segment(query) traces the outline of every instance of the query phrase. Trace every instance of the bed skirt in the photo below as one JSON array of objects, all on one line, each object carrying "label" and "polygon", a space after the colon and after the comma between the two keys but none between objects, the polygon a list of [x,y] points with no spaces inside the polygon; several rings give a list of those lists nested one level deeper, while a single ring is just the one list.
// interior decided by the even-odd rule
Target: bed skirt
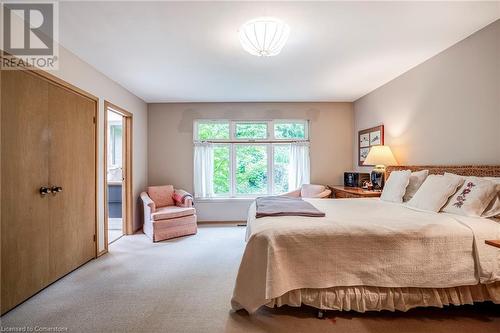
[{"label": "bed skirt", "polygon": [[500,282],[489,284],[483,284],[445,288],[395,288],[362,286],[344,287],[335,287],[324,289],[301,289],[293,290],[277,298],[272,299],[266,306],[271,307],[279,307],[285,305],[298,307],[302,305],[308,305],[319,309],[347,311],[353,310],[358,312],[388,310],[393,311],[405,311],[417,307],[442,307],[446,305],[457,305],[472,304],[476,302],[491,301],[500,305]]}]

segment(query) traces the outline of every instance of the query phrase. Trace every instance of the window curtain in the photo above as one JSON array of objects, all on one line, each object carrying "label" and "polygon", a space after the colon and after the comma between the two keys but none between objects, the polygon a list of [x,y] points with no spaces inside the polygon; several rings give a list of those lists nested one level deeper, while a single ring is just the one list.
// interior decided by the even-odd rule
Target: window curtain
[{"label": "window curtain", "polygon": [[194,193],[195,197],[200,198],[209,198],[213,196],[213,162],[214,158],[213,151],[213,145],[210,143],[200,142],[194,143]]},{"label": "window curtain", "polygon": [[290,154],[290,158],[288,174],[288,183],[290,191],[300,188],[304,184],[310,184],[310,172],[309,149],[309,143],[305,142],[296,142],[291,144]]}]

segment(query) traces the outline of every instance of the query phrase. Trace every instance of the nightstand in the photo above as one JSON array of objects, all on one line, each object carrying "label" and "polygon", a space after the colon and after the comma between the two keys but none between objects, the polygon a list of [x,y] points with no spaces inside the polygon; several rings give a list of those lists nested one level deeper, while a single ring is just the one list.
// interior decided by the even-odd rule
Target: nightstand
[{"label": "nightstand", "polygon": [[381,193],[380,191],[375,191],[363,189],[359,187],[353,187],[339,186],[336,185],[327,187],[332,191],[332,198],[359,198],[376,197],[380,197]]},{"label": "nightstand", "polygon": [[485,240],[485,243],[492,246],[499,248],[500,248],[500,240]]}]

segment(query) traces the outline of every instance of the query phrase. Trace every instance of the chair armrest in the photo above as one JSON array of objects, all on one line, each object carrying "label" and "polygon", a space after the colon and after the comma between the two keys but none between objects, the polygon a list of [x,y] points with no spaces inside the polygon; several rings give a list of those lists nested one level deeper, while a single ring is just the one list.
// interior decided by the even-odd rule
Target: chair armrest
[{"label": "chair armrest", "polygon": [[146,209],[153,213],[156,211],[156,206],[155,204],[146,192],[142,192],[140,195],[141,200],[142,200],[144,205],[145,211],[146,213]]},{"label": "chair armrest", "polygon": [[314,195],[314,198],[325,198],[330,196],[331,192],[331,190],[329,189],[327,189],[322,192],[318,194]]},{"label": "chair armrest", "polygon": [[285,196],[297,198],[301,197],[301,190],[300,188],[280,195],[281,196]]},{"label": "chair armrest", "polygon": [[193,198],[191,194],[184,190],[180,189],[175,189],[173,197],[176,206],[183,207],[192,207],[193,205]]}]

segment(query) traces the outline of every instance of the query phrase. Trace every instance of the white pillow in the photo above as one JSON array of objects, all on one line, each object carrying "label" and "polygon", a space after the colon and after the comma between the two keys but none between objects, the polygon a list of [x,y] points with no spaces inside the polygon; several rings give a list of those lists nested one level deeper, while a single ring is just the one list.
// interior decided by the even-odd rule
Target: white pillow
[{"label": "white pillow", "polygon": [[427,177],[429,172],[429,170],[420,170],[422,171],[412,172],[410,177],[408,186],[406,187],[406,191],[404,195],[403,200],[405,202],[409,201],[414,195],[423,183]]},{"label": "white pillow", "polygon": [[437,212],[445,205],[451,195],[452,196],[463,183],[465,178],[452,175],[429,175],[417,191],[410,201],[407,202],[408,207],[417,208],[415,209]]},{"label": "white pillow", "polygon": [[477,177],[464,177],[465,180],[463,184],[453,196],[442,210],[444,212],[475,217],[480,217],[494,197],[497,195],[497,184],[483,178]]},{"label": "white pillow", "polygon": [[489,218],[497,216],[500,216],[500,177],[483,177],[484,179],[489,180],[497,184],[497,194],[491,201],[482,214],[481,217]]},{"label": "white pillow", "polygon": [[406,189],[410,180],[411,172],[410,170],[405,170],[401,171],[395,171],[391,172],[389,177],[384,186],[380,199],[384,201],[395,202],[399,203],[403,202],[403,196],[405,195]]}]

